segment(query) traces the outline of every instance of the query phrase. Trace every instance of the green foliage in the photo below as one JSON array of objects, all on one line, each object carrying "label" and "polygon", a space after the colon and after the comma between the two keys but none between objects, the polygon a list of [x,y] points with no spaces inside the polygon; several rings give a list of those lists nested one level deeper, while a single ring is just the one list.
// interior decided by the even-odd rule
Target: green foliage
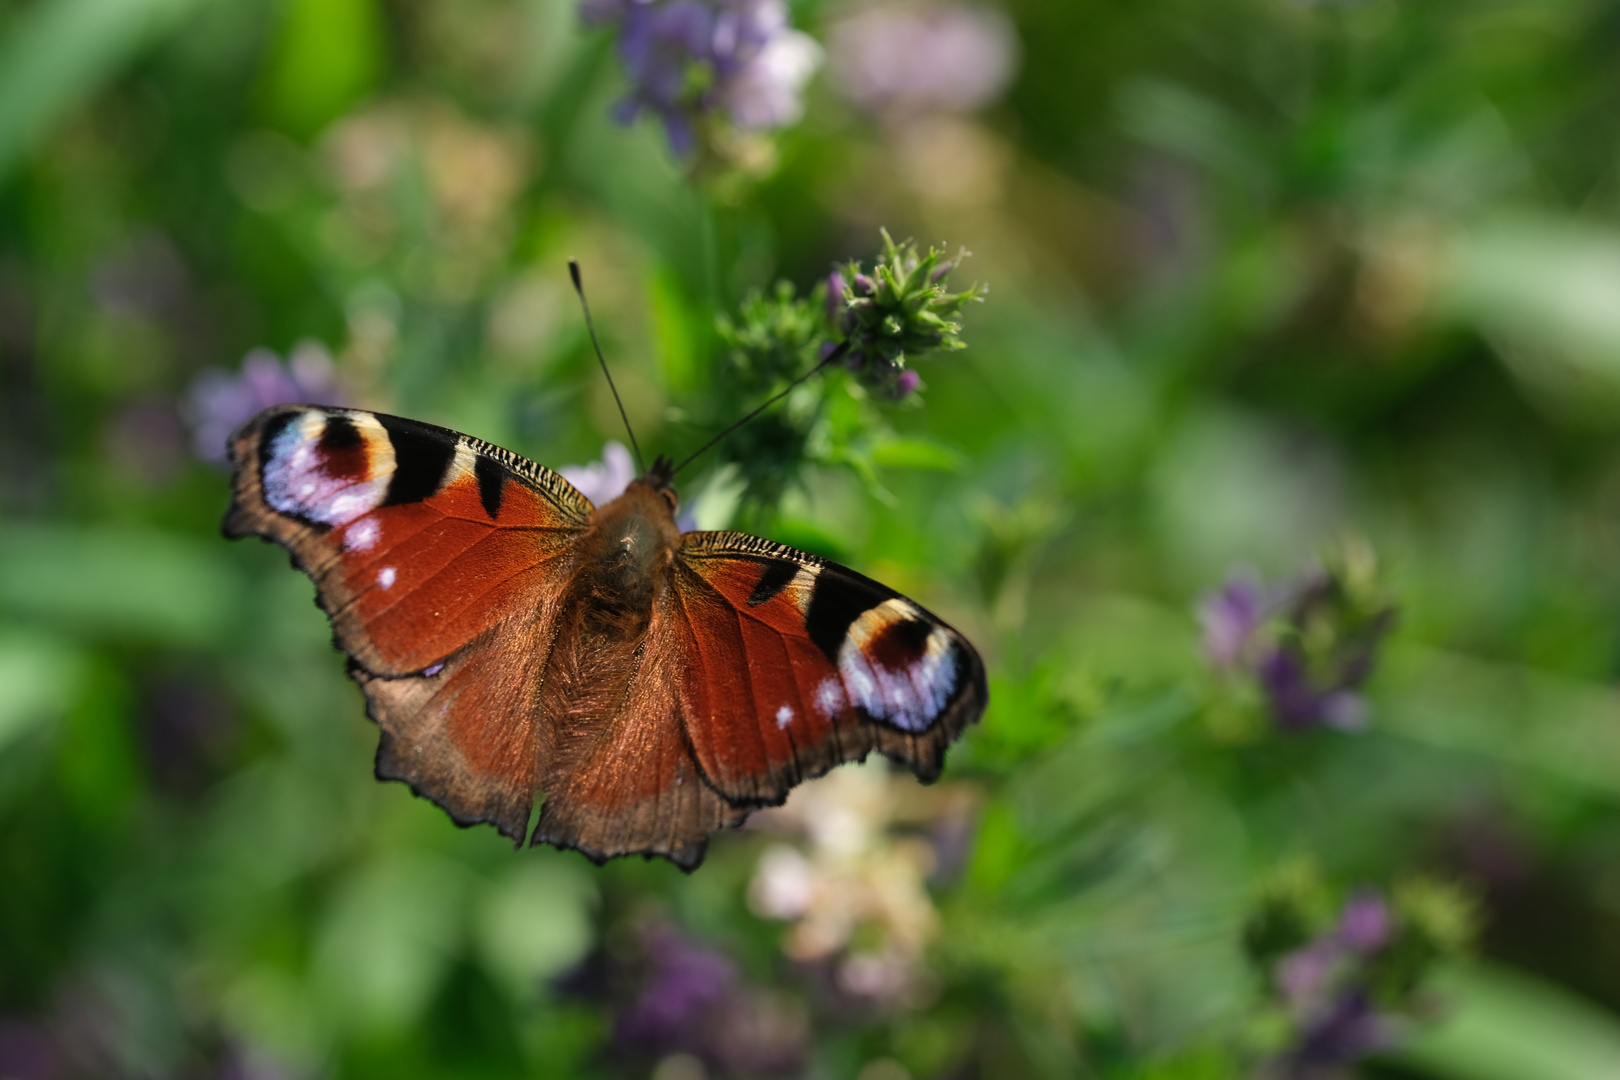
[{"label": "green foliage", "polygon": [[954,470],[961,460],[951,448],[924,439],[898,437],[867,390],[898,401],[917,390],[917,380],[903,381],[907,361],[964,348],[958,323],[949,319],[983,294],[978,286],[954,295],[943,284],[954,265],[932,248],[923,256],[913,244],[896,245],[884,231],[882,253],[870,279],[854,261],[800,297],[789,282],[778,282],[772,292],[753,291],[744,298],[734,318],[723,313],[716,320],[717,334],[729,361],[728,391],[718,399],[738,404],[788,394],[785,404],[730,435],[720,452],[741,485],[741,514],[758,528],[770,523],[787,491],[804,486],[807,467],[839,465],[852,469],[878,497],[888,497],[879,477],[881,466]]},{"label": "green foliage", "polygon": [[906,364],[937,350],[949,351],[966,347],[960,337],[961,324],[955,320],[970,302],[982,300],[986,289],[978,285],[954,294],[942,282],[967,253],[947,258],[944,251],[931,247],[921,254],[913,241],[896,244],[885,229],[882,234],[883,249],[868,276],[858,260],[842,266],[837,282],[841,287],[839,324],[859,361],[883,373],[885,387],[893,394],[896,387],[886,376],[901,372]]},{"label": "green foliage", "polygon": [[818,360],[819,347],[831,339],[826,312],[825,285],[817,285],[806,297],[797,297],[791,283],[779,281],[771,293],[753,292],[739,305],[737,322],[723,313],[717,320],[717,335],[728,350],[733,376],[748,395],[761,396],[809,370]]}]

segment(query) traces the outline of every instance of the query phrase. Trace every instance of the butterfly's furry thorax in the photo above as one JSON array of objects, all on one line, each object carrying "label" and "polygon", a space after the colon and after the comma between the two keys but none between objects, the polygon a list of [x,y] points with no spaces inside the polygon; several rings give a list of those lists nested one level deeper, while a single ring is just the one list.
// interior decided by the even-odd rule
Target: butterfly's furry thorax
[{"label": "butterfly's furry thorax", "polygon": [[601,633],[615,635],[632,645],[646,629],[656,602],[669,585],[672,568],[682,538],[675,517],[673,493],[655,477],[634,480],[623,493],[591,514],[589,527],[577,545],[576,577],[581,595],[593,601],[585,606],[587,626]]}]

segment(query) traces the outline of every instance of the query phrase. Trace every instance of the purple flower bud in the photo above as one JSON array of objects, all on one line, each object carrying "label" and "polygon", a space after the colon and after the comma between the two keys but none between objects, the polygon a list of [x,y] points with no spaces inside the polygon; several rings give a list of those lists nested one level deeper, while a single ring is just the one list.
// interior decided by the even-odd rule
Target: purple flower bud
[{"label": "purple flower bud", "polygon": [[1275,982],[1284,999],[1294,1010],[1306,1010],[1321,997],[1340,961],[1343,951],[1342,945],[1332,936],[1314,940],[1279,960],[1274,973]]},{"label": "purple flower bud", "polygon": [[916,371],[908,369],[900,372],[895,382],[894,390],[892,395],[894,400],[898,401],[904,399],[916,390],[920,384],[920,377]]},{"label": "purple flower bud", "polygon": [[826,285],[826,311],[828,322],[833,325],[838,325],[845,308],[845,299],[844,295],[846,286],[843,276],[840,272],[835,270],[829,275]]},{"label": "purple flower bud", "polygon": [[1247,646],[1266,619],[1268,605],[1262,588],[1252,574],[1241,571],[1231,576],[1219,591],[1207,595],[1199,605],[1198,616],[1203,632],[1203,648],[1210,661],[1223,671],[1234,671],[1242,664]]},{"label": "purple flower bud", "polygon": [[935,269],[930,278],[930,283],[936,285],[941,283],[955,268],[955,262],[945,262]]},{"label": "purple flower bud", "polygon": [[1321,686],[1313,677],[1303,656],[1295,645],[1272,648],[1259,662],[1256,672],[1278,725],[1287,730],[1303,730],[1319,727],[1330,727],[1345,731],[1361,730],[1366,724],[1366,703],[1360,695],[1344,685]]},{"label": "purple flower bud", "polygon": [[1290,1056],[1293,1068],[1285,1075],[1302,1077],[1323,1075],[1389,1047],[1395,1039],[1389,1017],[1375,1009],[1366,992],[1350,991],[1336,998],[1322,1014],[1311,1019],[1305,1027],[1300,1043]]},{"label": "purple flower bud", "polygon": [[1392,930],[1392,921],[1388,906],[1377,892],[1364,891],[1349,897],[1341,914],[1338,935],[1348,947],[1364,953],[1374,952],[1388,943]]},{"label": "purple flower bud", "polygon": [[871,277],[863,273],[857,273],[853,280],[853,291],[857,296],[870,297],[876,292],[876,284]]}]

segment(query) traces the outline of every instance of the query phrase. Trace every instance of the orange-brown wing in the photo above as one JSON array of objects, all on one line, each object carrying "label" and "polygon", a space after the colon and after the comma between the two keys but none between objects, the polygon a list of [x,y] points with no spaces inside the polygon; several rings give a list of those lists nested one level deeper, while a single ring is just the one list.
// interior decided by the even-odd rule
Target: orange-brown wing
[{"label": "orange-brown wing", "polygon": [[948,745],[982,715],[988,700],[983,666],[975,649],[962,635],[917,604],[869,578],[815,556],[740,533],[687,533],[675,562],[672,596],[677,612],[656,647],[682,659],[675,680],[682,720],[695,759],[709,785],[736,807],[779,804],[793,785],[874,751],[906,764],[926,783],[938,777]]},{"label": "orange-brown wing", "polygon": [[336,644],[351,656],[350,672],[367,694],[370,715],[383,729],[376,767],[379,778],[401,780],[448,811],[459,824],[487,822],[522,843],[548,735],[535,709],[540,677],[557,633],[559,599],[567,588],[573,546],[593,507],[559,475],[487,443],[431,425],[363,411],[292,405],[271,408],[250,420],[231,438],[235,496],[222,528],[229,538],[257,534],[286,547],[316,583],[318,601],[331,619]]}]

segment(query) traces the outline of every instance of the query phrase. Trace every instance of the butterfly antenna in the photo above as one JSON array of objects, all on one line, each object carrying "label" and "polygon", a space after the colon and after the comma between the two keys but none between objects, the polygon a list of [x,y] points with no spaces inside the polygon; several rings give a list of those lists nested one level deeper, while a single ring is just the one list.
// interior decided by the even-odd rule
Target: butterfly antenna
[{"label": "butterfly antenna", "polygon": [[612,392],[633,449],[639,474],[646,472],[641,452],[599,343],[583,288],[580,269],[577,261],[571,258],[568,265],[572,282],[579,299],[594,350]]},{"label": "butterfly antenna", "polygon": [[830,365],[842,359],[849,352],[850,344],[847,340],[840,344],[814,367],[791,382],[787,386],[750,412],[717,434],[673,469],[671,479],[713,446],[779,401],[799,385],[817,374]]}]

